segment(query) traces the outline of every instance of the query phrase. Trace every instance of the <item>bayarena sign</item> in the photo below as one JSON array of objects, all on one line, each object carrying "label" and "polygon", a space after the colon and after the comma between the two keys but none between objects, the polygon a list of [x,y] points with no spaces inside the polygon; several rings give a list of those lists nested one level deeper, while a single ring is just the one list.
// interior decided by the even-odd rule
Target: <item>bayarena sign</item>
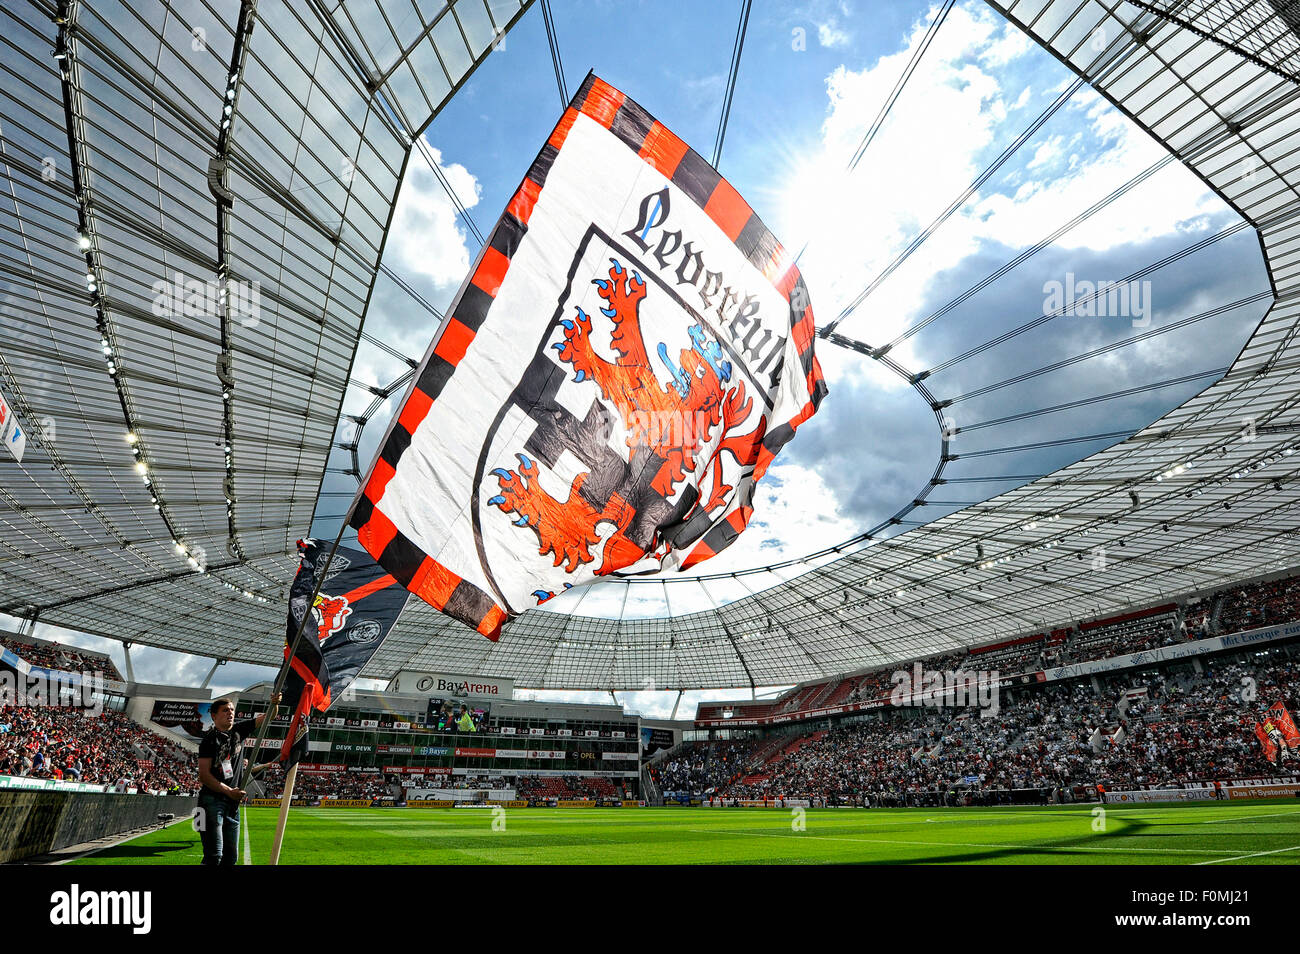
[{"label": "bayarena sign", "polygon": [[494,678],[402,670],[394,677],[387,688],[389,692],[399,692],[455,698],[513,699],[513,679]]}]

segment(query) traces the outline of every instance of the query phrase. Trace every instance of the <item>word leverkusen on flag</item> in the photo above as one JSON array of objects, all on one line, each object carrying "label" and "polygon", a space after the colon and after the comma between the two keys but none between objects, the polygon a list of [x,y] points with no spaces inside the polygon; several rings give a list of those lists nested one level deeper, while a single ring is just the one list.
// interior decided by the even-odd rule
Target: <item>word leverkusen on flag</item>
[{"label": "word leverkusen on flag", "polygon": [[495,640],[504,621],[572,586],[613,573],[689,568],[731,544],[750,519],[756,483],[798,426],[813,414],[827,391],[814,351],[815,325],[806,288],[789,255],[731,185],[692,149],[623,94],[590,74],[528,172],[452,306],[383,442],[350,516],[360,543],[400,583],[440,610]]},{"label": "word leverkusen on flag", "polygon": [[[300,740],[300,730],[311,707],[323,712],[351,685],[392,628],[410,595],[366,553],[339,546],[330,561],[330,548],[309,540],[300,542],[301,564],[291,586],[285,655],[288,660],[291,647],[295,647],[286,678],[284,702],[295,712],[281,755],[287,757],[292,746]],[[301,627],[304,635],[294,643]],[[302,623],[309,612],[312,619]]]}]

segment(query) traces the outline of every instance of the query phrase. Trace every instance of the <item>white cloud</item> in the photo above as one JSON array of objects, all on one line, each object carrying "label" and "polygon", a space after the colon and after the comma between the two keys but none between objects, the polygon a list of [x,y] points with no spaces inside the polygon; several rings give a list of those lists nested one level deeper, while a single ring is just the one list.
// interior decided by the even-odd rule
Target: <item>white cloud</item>
[{"label": "white cloud", "polygon": [[[810,468],[779,459],[756,487],[754,517],[735,543],[697,568],[700,575],[712,575],[777,563],[814,552],[854,536],[862,529],[854,519],[843,512],[836,494],[819,473]],[[557,596],[542,606],[541,611],[607,618],[654,618],[708,610],[744,597],[775,582],[773,575],[763,573],[748,580],[710,580],[703,584],[690,582],[697,574],[694,569],[680,577],[675,573],[666,577],[668,596],[663,585],[632,583],[594,583]],[[790,568],[784,574],[793,576],[799,568]]]},{"label": "white cloud", "polygon": [[[1071,139],[1072,150],[1067,157],[1061,136],[1050,138],[1035,154],[1028,167],[1050,177],[1050,185],[1011,197],[995,192],[982,199],[962,221],[964,226],[978,217],[980,229],[972,231],[972,238],[1020,247],[1038,239],[1050,226],[1066,221],[1165,156],[1163,148],[1100,97],[1087,89],[1080,91],[1066,116],[1085,119],[1087,135]],[[1100,213],[1061,237],[1056,244],[1065,249],[1100,251],[1180,232],[1207,228],[1207,217],[1224,209],[1223,203],[1182,164],[1173,163]],[[1066,164],[1052,173],[1055,160],[1068,158]]]},{"label": "white cloud", "polygon": [[[469,269],[470,259],[466,230],[458,219],[454,205],[423,158],[416,152],[412,156],[400,190],[384,256],[405,276],[422,276],[441,288],[455,288]],[[477,178],[459,163],[444,164],[439,149],[429,146],[430,153],[463,205],[470,210],[479,202],[480,190]]]},{"label": "white cloud", "polygon": [[852,39],[852,34],[842,29],[837,19],[833,18],[817,24],[818,40],[821,46],[828,48],[840,48],[847,47]]},{"label": "white cloud", "polygon": [[[801,263],[821,326],[829,322],[984,170],[999,149],[1021,131],[1026,120],[1002,121],[1029,98],[1018,60],[1032,49],[1019,33],[983,6],[955,5],[896,105],[854,171],[844,169],[924,34],[926,21],[918,21],[903,48],[859,72],[839,67],[827,77],[828,109],[819,141],[791,171],[783,196],[780,232],[811,244]],[[922,315],[916,313],[939,276],[995,243],[1023,249],[1163,155],[1157,143],[1087,88],[1031,141],[1028,166],[1045,181],[1021,184],[1011,196],[998,190],[1016,186],[1017,176],[994,177],[876,289],[843,328],[870,343],[886,342]],[[1100,250],[1165,235],[1199,221],[1223,205],[1183,167],[1175,165],[1061,241],[1062,247]],[[871,361],[835,362],[824,347],[820,352],[833,393],[839,373],[888,389],[907,386]],[[906,367],[913,355],[906,343],[893,354]]]},{"label": "white cloud", "polygon": [[994,69],[1009,64],[1025,55],[1030,49],[1032,44],[1027,35],[1007,21],[999,36],[995,36],[979,54],[980,62],[986,66]]},{"label": "white cloud", "polygon": [[[784,176],[776,229],[795,249],[810,241],[800,264],[820,323],[824,327],[968,186],[1043,107],[1072,81],[1068,75],[1052,90],[1048,62],[1022,34],[983,5],[956,5],[855,171],[844,169],[925,34],[928,18],[916,21],[902,48],[860,71],[839,67],[826,78],[827,110],[817,143],[801,152]],[[875,345],[889,341],[933,308],[936,289],[976,259],[1010,257],[1002,248],[1025,249],[1164,155],[1152,139],[1090,89],[1084,88],[996,175],[895,270],[847,320],[842,330]],[[758,543],[770,535],[779,539],[782,554],[817,549],[862,530],[837,514],[860,512],[859,500],[842,499],[846,470],[877,475],[907,463],[865,438],[861,446],[813,459],[802,454],[799,439],[786,451],[808,465],[798,487],[809,492],[805,513],[775,512],[762,498],[754,516],[780,532],[767,534],[753,526],[732,549],[709,564],[746,555],[755,563],[768,562]],[[1211,215],[1224,209],[1223,203],[1181,165],[1174,164],[1056,243],[1063,249],[1094,253],[1208,227]],[[831,391],[824,414],[838,397],[903,390],[909,385],[879,364],[828,346],[818,351]],[[831,513],[848,532],[837,538],[809,531],[807,513]],[[896,348],[890,355],[905,368],[924,368],[912,344],[931,340],[925,334]],[[913,465],[918,486],[933,463],[932,451],[918,444]]]},{"label": "white cloud", "polygon": [[842,513],[840,503],[821,475],[813,469],[779,459],[756,488],[754,515],[746,530],[733,545],[701,566],[702,571],[708,573],[727,572],[780,561],[812,552],[848,538],[861,530],[855,521]]},{"label": "white cloud", "polygon": [[1061,155],[1063,146],[1063,137],[1058,135],[1051,137],[1037,146],[1031,159],[1027,164],[1027,168],[1033,170],[1038,169],[1046,165],[1056,158]]},{"label": "white cloud", "polygon": [[[1000,135],[999,116],[1006,114],[999,81],[976,63],[976,55],[988,49],[1002,29],[990,13],[954,6],[887,120],[853,172],[844,169],[925,34],[925,22],[917,22],[906,46],[861,72],[839,67],[827,78],[828,110],[819,142],[794,172],[785,196],[782,233],[813,240],[801,264],[821,323],[827,323],[979,172],[977,157]],[[938,270],[974,251],[970,237],[948,230],[936,234],[892,279],[873,294],[869,307],[852,319],[853,333],[870,341],[886,340],[902,328],[917,307],[917,288]],[[844,364],[846,374],[870,377],[879,388],[906,386],[874,363],[857,360]]]}]

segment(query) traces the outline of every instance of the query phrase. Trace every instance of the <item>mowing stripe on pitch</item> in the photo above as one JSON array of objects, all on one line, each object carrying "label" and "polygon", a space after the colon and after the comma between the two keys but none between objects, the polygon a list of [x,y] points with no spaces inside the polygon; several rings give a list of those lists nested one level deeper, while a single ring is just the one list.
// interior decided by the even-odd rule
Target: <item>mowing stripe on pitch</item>
[{"label": "mowing stripe on pitch", "polygon": [[[805,833],[775,833],[769,832],[687,829],[700,834],[727,834],[745,837],[804,838],[821,841],[825,840],[932,847],[983,848],[1011,849],[1029,853],[1062,852],[1096,853],[1100,852],[1180,854],[1203,855],[1224,854],[1231,856],[1231,852],[1202,849],[1176,849],[1108,847],[1044,846],[1017,844],[1002,844],[967,842],[922,841],[895,839],[855,838],[840,836],[809,835]],[[1219,861],[1235,860],[1230,857]]]}]

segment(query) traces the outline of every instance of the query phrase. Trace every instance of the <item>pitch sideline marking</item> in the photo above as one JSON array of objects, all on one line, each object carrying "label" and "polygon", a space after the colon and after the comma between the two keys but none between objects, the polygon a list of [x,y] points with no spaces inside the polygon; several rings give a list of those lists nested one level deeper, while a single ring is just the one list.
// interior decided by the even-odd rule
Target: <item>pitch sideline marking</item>
[{"label": "pitch sideline marking", "polygon": [[1221,824],[1248,819],[1272,817],[1300,814],[1300,810],[1293,810],[1284,812],[1248,815],[1235,817],[1228,816],[1218,819],[1204,820],[1199,823],[1206,824]]},{"label": "pitch sideline marking", "polygon": [[1195,863],[1198,865],[1204,865],[1221,863],[1275,854],[1300,850],[1300,845],[1287,848],[1264,851],[1230,857],[1228,858],[1214,859]]}]

